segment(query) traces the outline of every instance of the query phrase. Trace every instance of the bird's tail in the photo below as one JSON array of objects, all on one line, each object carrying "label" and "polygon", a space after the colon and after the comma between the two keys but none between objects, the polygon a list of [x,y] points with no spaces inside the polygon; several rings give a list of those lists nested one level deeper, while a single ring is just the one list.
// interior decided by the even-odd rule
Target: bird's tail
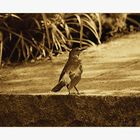
[{"label": "bird's tail", "polygon": [[65,85],[65,82],[64,81],[60,81],[51,91],[56,92],[60,91]]}]

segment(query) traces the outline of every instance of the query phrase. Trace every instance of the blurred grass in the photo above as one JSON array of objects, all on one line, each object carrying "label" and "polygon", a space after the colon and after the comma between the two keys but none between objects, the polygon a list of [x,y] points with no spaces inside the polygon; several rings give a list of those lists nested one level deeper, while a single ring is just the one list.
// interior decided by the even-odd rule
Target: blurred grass
[{"label": "blurred grass", "polygon": [[120,32],[125,30],[127,26],[126,24],[128,21],[140,27],[139,21],[128,16],[128,14],[118,13],[114,14],[84,13],[51,13],[47,14],[43,13],[39,14],[14,14],[0,14],[0,31],[3,36],[1,47],[0,57],[0,61],[5,63],[12,62],[20,62],[24,61],[35,60],[39,58],[47,57],[51,58],[52,55],[56,55],[64,51],[68,51],[72,48],[75,47],[92,46],[96,46],[97,44],[101,44],[101,42],[104,38],[109,36],[109,35],[113,36],[116,32]]},{"label": "blurred grass", "polygon": [[[57,54],[61,52],[62,51],[70,50],[73,46],[74,44],[78,45],[82,47],[84,45],[95,45],[94,41],[88,40],[87,36],[84,32],[84,28],[88,31],[90,31],[95,37],[100,44],[100,38],[98,34],[97,27],[95,23],[97,20],[100,25],[100,21],[96,18],[98,14],[94,14],[90,17],[90,14],[45,14],[41,13],[43,14],[0,14],[0,30],[3,34],[3,53],[2,60],[9,62],[9,61],[12,62],[27,61],[32,59],[36,59],[38,57],[43,57],[50,56],[53,54]],[[95,22],[92,17],[93,15],[96,20]]]}]

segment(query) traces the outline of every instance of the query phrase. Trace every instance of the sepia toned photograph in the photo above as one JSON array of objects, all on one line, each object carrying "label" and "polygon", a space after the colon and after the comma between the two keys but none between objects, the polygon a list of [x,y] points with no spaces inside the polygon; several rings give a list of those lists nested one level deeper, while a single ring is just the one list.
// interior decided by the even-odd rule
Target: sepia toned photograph
[{"label": "sepia toned photograph", "polygon": [[0,13],[0,127],[127,127],[140,127],[140,13]]}]

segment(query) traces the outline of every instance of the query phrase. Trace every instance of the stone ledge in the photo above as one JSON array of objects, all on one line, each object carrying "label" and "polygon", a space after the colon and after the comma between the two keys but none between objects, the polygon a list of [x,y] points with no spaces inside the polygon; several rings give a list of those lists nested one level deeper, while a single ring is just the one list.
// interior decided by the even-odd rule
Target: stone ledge
[{"label": "stone ledge", "polygon": [[140,126],[140,96],[96,96],[91,95],[87,96],[67,95],[22,95],[4,94],[0,96],[0,126]]}]

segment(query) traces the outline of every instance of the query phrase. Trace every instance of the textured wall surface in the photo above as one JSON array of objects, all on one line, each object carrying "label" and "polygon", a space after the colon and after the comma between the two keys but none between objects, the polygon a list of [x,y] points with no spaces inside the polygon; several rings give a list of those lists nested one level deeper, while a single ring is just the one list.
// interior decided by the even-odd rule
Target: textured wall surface
[{"label": "textured wall surface", "polygon": [[0,126],[140,126],[140,96],[86,96],[68,95],[70,96],[64,95],[46,95],[48,96],[42,95],[0,95]]}]

